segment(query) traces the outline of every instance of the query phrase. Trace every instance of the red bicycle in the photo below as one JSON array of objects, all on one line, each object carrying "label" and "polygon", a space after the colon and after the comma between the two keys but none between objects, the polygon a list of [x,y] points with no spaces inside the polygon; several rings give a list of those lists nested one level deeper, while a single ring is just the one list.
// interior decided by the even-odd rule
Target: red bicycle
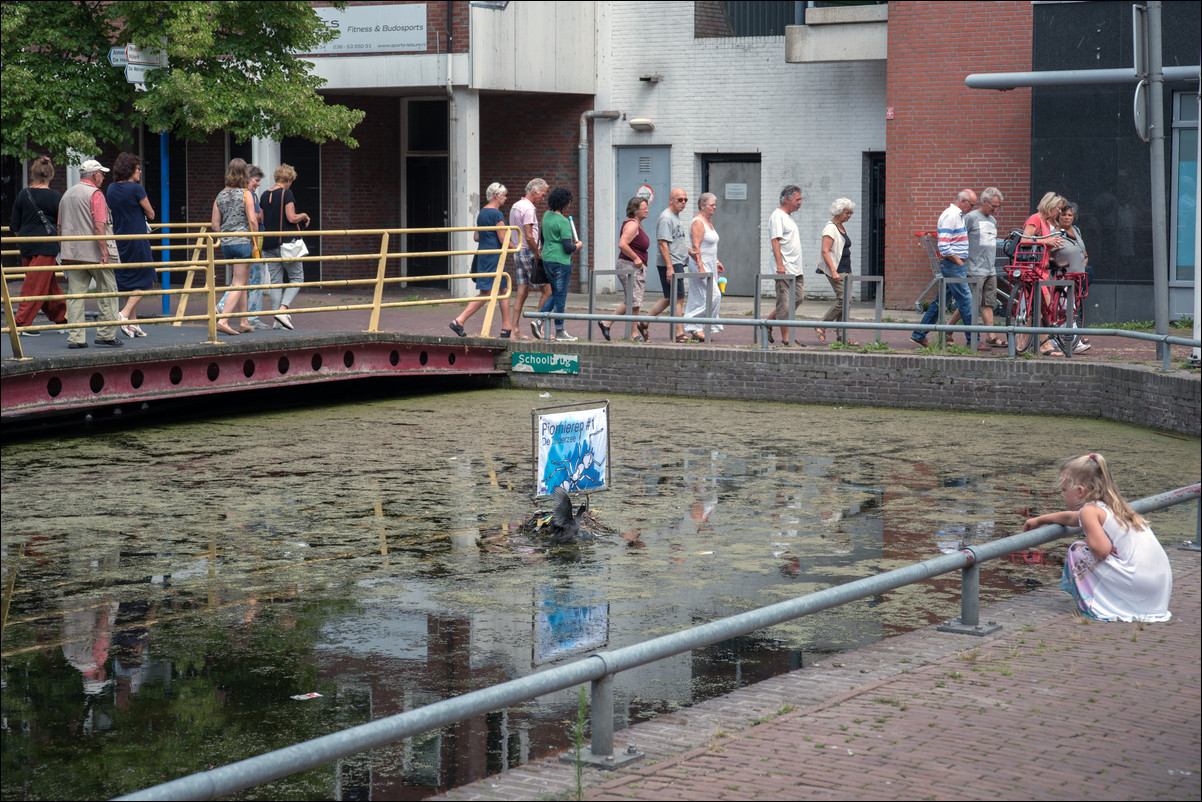
[{"label": "red bicycle", "polygon": [[[1036,237],[1036,242],[1023,242],[1023,232],[1016,231],[1011,233],[1006,244],[1006,252],[1011,254],[1012,261],[1005,271],[1013,289],[1007,308],[1007,326],[1032,327],[1035,307],[1037,282],[1050,279],[1072,281],[1072,305],[1068,286],[1044,287],[1040,305],[1041,327],[1064,329],[1063,333],[1050,334],[1049,339],[1066,358],[1071,356],[1079,340],[1076,330],[1078,326],[1076,310],[1080,308],[1080,302],[1088,293],[1088,279],[1085,273],[1068,272],[1053,265],[1050,272],[1048,246],[1037,240],[1059,235],[1053,234],[1042,238]],[[1018,354],[1033,350],[1040,338],[1029,332],[1020,332],[1015,335],[1015,349]]]}]

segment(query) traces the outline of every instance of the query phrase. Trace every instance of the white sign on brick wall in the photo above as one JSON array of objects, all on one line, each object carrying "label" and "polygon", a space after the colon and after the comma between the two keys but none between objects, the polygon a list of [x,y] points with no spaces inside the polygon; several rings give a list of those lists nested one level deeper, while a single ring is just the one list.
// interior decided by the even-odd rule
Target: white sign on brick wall
[{"label": "white sign on brick wall", "polygon": [[339,9],[329,7],[315,8],[316,14],[339,32],[339,37],[311,51],[312,55],[368,54],[386,52],[425,52],[427,48],[427,7],[425,3],[403,5],[355,6]]}]

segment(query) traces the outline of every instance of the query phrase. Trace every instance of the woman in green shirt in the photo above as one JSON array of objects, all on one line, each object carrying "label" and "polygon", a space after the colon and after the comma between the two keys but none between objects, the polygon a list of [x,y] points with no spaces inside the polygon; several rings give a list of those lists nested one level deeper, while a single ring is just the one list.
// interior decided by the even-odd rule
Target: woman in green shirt
[{"label": "woman in green shirt", "polygon": [[[549,211],[542,218],[541,232],[543,241],[542,252],[544,267],[553,295],[542,305],[540,312],[564,312],[572,271],[570,254],[583,247],[583,243],[574,237],[571,222],[563,213],[572,200],[572,193],[567,188],[555,188],[547,196]],[[578,339],[565,332],[563,319],[555,319],[556,334],[549,339],[571,341]],[[531,322],[531,331],[537,339],[543,339],[545,331],[544,320],[540,319]]]}]

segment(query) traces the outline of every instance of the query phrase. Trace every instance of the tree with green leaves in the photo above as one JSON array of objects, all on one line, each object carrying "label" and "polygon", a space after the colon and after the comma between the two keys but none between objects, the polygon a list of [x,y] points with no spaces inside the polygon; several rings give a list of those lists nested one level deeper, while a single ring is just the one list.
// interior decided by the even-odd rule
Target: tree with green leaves
[{"label": "tree with green leaves", "polygon": [[[125,143],[140,123],[151,132],[169,131],[179,138],[199,140],[218,130],[229,131],[236,139],[302,137],[319,143],[335,139],[357,148],[352,132],[365,113],[326,102],[317,91],[324,82],[312,74],[312,64],[296,57],[337,36],[306,2],[189,2],[178,0],[118,0],[114,2],[48,0],[1,3],[2,33],[0,56],[0,153],[30,159],[34,146],[56,154],[95,154],[101,143]],[[126,81],[123,69],[109,65],[109,48],[130,44],[166,53],[168,66],[148,72],[143,91]]]}]

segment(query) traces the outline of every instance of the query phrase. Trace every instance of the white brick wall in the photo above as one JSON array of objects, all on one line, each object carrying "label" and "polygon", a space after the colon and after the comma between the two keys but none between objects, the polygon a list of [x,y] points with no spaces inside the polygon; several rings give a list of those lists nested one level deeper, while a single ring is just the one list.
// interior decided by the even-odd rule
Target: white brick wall
[{"label": "white brick wall", "polygon": [[[821,229],[829,219],[828,207],[836,197],[849,197],[863,211],[864,152],[885,150],[885,61],[787,65],[785,61],[785,37],[693,39],[693,2],[598,2],[597,7],[597,109],[620,109],[628,118],[648,117],[655,121],[655,132],[639,135],[625,121],[595,123],[595,191],[596,265],[611,264],[616,257],[615,147],[627,145],[671,145],[671,182],[690,191],[690,218],[703,181],[700,153],[761,153],[762,264],[768,269],[771,252],[767,236],[767,217],[778,204],[780,187],[792,182],[803,188],[804,206],[793,216],[799,225],[807,264],[817,264]],[[853,224],[853,270],[860,274],[866,251],[858,224]],[[826,282],[806,281],[807,295],[830,295]],[[656,86],[638,79],[650,72],[664,77]]]}]

